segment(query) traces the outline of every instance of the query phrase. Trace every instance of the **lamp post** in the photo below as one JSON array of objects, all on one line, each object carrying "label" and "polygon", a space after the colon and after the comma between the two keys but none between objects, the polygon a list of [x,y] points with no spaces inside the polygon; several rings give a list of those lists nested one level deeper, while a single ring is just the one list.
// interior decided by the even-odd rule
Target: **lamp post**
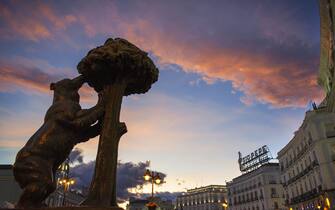
[{"label": "lamp post", "polygon": [[66,178],[68,177],[61,179],[59,181],[60,186],[61,185],[63,185],[63,201],[62,206],[65,206],[66,194],[66,193],[69,189],[71,184],[72,186],[75,182],[75,180],[70,178]]},{"label": "lamp post", "polygon": [[147,181],[151,180],[152,188],[151,198],[153,201],[154,193],[154,184],[158,184],[157,185],[161,183],[161,180],[162,182],[160,175],[159,177],[159,173],[156,173],[147,169],[143,177],[145,178],[143,179]]}]

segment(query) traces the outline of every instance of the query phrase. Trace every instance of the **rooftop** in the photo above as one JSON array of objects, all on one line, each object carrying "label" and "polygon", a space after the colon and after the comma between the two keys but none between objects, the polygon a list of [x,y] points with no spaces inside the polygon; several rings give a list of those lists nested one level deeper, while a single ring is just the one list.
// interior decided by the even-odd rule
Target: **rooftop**
[{"label": "rooftop", "polygon": [[13,168],[13,165],[9,164],[0,164],[0,169],[5,170],[5,169],[10,170]]},{"label": "rooftop", "polygon": [[248,177],[257,175],[263,173],[263,171],[267,169],[267,168],[278,167],[278,171],[279,169],[279,163],[275,162],[270,162],[266,164],[265,164],[254,170],[241,175],[237,177],[233,178],[234,179],[226,184],[228,185],[235,184],[232,182],[238,182],[243,180],[244,182],[244,178],[246,178]]}]

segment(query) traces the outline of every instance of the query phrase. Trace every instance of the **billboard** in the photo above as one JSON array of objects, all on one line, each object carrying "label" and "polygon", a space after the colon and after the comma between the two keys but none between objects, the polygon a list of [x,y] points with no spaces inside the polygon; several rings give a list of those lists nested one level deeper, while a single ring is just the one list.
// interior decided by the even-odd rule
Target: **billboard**
[{"label": "billboard", "polygon": [[268,149],[267,145],[265,145],[259,148],[247,155],[243,157],[242,156],[241,152],[238,152],[239,157],[238,161],[241,173],[242,172],[248,172],[253,170],[264,164],[269,162],[272,158],[269,148]]}]

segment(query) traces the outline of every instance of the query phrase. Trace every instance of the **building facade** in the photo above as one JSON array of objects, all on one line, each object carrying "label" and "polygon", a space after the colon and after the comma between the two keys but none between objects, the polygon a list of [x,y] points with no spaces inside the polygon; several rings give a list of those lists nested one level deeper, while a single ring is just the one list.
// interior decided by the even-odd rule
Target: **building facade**
[{"label": "building facade", "polygon": [[[13,166],[8,164],[9,165],[0,165],[0,208],[14,207],[18,200],[22,192],[22,190],[18,184],[15,180],[12,170]],[[55,192],[54,192],[45,200],[45,204],[51,207],[57,207],[65,205],[66,206],[78,206],[85,198],[81,192],[74,190],[67,191],[64,200],[64,192],[62,187],[58,186]]]},{"label": "building facade", "polygon": [[267,163],[262,165],[256,169],[233,179],[232,181],[227,183],[228,199],[228,209],[231,210],[282,210],[286,209],[284,205],[284,200],[283,196],[284,194],[282,185],[280,183],[280,169],[278,163]]},{"label": "building facade", "polygon": [[281,173],[281,180],[284,188],[286,207],[294,209],[335,209],[335,160],[335,113],[331,113],[326,111],[325,107],[318,107],[311,111],[306,112],[305,118],[300,128],[295,133],[293,138],[283,149],[278,152],[278,158],[280,163]]},{"label": "building facade", "polygon": [[[72,206],[78,206],[84,201],[86,197],[84,195],[81,191],[81,190],[70,189],[71,185],[75,183],[74,179],[69,178],[69,173],[70,169],[69,158],[67,158],[59,167],[56,172],[55,176],[56,186],[56,190],[51,194],[48,197],[45,201],[46,205],[50,207]],[[66,186],[65,183],[60,182],[65,180],[69,183]],[[70,180],[74,181],[74,182],[70,184]]]},{"label": "building facade", "polygon": [[176,204],[176,209],[179,210],[224,210],[223,204],[228,202],[227,201],[227,190],[226,186],[222,185],[211,185],[203,187],[186,190],[188,191],[177,197]]},{"label": "building facade", "polygon": [[[78,206],[84,201],[86,197],[79,191],[75,190],[72,190],[64,192],[61,188],[57,188],[52,194],[51,193],[45,201],[45,203],[48,207],[52,207],[71,206]],[[64,196],[65,194],[65,198]]]},{"label": "building facade", "polygon": [[15,181],[12,169],[14,167],[11,165],[0,165],[0,208],[8,207],[15,204],[17,202],[22,191],[19,186],[17,182]]}]

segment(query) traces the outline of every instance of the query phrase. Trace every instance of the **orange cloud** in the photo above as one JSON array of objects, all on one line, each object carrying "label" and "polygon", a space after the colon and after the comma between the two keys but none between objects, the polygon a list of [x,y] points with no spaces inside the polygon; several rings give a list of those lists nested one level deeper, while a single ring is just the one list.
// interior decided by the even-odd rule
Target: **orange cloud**
[{"label": "orange cloud", "polygon": [[15,14],[14,14],[7,8],[1,5],[0,10],[0,14],[1,19],[5,19],[7,24],[9,28],[3,29],[1,31],[1,35],[3,36],[10,37],[18,35],[22,36],[33,41],[36,41],[42,38],[47,38],[51,37],[51,33],[50,33],[49,29],[39,22],[36,22],[35,20],[28,18],[27,19],[23,17],[19,19],[15,17]]},{"label": "orange cloud", "polygon": [[[274,107],[305,107],[309,101],[314,100],[318,102],[323,98],[323,93],[316,83],[318,59],[316,50],[300,41],[295,40],[292,36],[297,37],[299,33],[295,28],[292,32],[279,36],[268,26],[275,24],[274,19],[269,23],[262,19],[260,28],[255,39],[255,44],[246,47],[239,43],[226,48],[218,45],[218,43],[230,40],[216,37],[211,40],[196,38],[184,28],[165,28],[163,24],[170,25],[168,21],[161,21],[159,26],[154,23],[157,14],[150,14],[144,17],[138,16],[131,18],[119,11],[115,5],[111,3],[102,8],[98,6],[90,11],[83,11],[76,13],[88,36],[92,37],[100,34],[117,34],[126,38],[137,45],[159,57],[160,64],[170,63],[180,65],[185,71],[199,73],[209,85],[216,81],[230,81],[234,89],[245,93],[241,100],[245,105],[257,102],[268,104]],[[280,32],[291,30],[281,27]],[[236,34],[237,38],[242,34]]]},{"label": "orange cloud", "polygon": [[[250,19],[241,18],[246,30],[237,30],[236,35],[230,28],[220,29],[220,25],[209,25],[218,18],[210,15],[217,13],[205,13],[209,16],[200,20],[207,21],[202,25],[197,25],[200,18],[189,19],[185,17],[193,10],[184,11],[179,8],[168,15],[161,5],[157,4],[148,5],[150,12],[143,15],[143,6],[135,3],[125,11],[120,8],[116,2],[104,2],[103,4],[87,3],[83,5],[68,5],[72,14],[62,15],[49,5],[38,3],[35,11],[42,17],[15,14],[5,6],[1,6],[1,16],[8,22],[8,26],[12,31],[33,41],[46,38],[52,39],[54,29],[63,31],[69,25],[75,22],[80,25],[87,36],[91,38],[100,35],[105,35],[123,36],[141,47],[159,57],[160,64],[169,63],[180,65],[185,71],[199,73],[203,80],[210,84],[217,81],[230,81],[234,90],[242,91],[244,95],[240,100],[247,105],[256,102],[268,104],[275,107],[304,107],[311,100],[321,101],[323,94],[316,82],[318,59],[316,49],[305,43],[306,36],[304,31],[300,32],[299,23],[295,22],[296,25],[290,25],[269,14],[262,15],[258,10]],[[212,32],[210,30],[216,31],[210,38],[202,35]],[[186,6],[201,7],[200,5],[188,5]],[[273,29],[273,25],[281,26]],[[241,32],[248,33],[247,37]],[[196,33],[191,30],[197,28]],[[227,7],[232,6],[226,2]],[[177,20],[184,23],[173,22]],[[264,11],[268,10],[264,5]],[[232,17],[227,15],[227,19]],[[236,17],[234,21],[239,21]]]},{"label": "orange cloud", "polygon": [[28,4],[21,2],[21,4],[17,4],[11,5],[0,4],[0,19],[6,24],[0,31],[0,36],[7,38],[21,38],[26,39],[37,42],[42,39],[47,39],[54,38],[54,33],[60,30],[64,30],[71,24],[76,21],[75,17],[71,15],[66,15],[62,16],[56,15],[55,11],[48,5],[41,2],[31,2]]},{"label": "orange cloud", "polygon": [[[0,81],[1,83],[5,83],[11,85],[15,85],[21,87],[25,89],[31,90],[43,93],[49,92],[49,86],[50,82],[54,80],[56,77],[48,74],[42,71],[37,68],[34,68],[30,66],[24,66],[16,65],[12,63],[7,63],[1,60],[0,65],[0,76],[1,74]],[[6,89],[0,89],[0,91],[6,91]]]},{"label": "orange cloud", "polygon": [[263,103],[268,103],[276,107],[305,107],[307,103],[311,100],[321,101],[323,96],[321,90],[317,84],[317,69],[310,69],[318,65],[310,65],[311,61],[306,61],[306,63],[287,61],[275,63],[270,55],[262,54],[255,54],[224,49],[217,47],[210,43],[186,43],[171,35],[161,32],[152,26],[149,21],[139,20],[132,23],[124,24],[124,36],[146,50],[152,52],[160,58],[160,62],[165,63],[172,63],[180,65],[185,71],[196,72],[204,76],[204,81],[211,83],[215,79],[219,79],[222,81],[231,81],[234,89],[241,91],[246,95],[240,100],[247,104],[257,101]]}]

